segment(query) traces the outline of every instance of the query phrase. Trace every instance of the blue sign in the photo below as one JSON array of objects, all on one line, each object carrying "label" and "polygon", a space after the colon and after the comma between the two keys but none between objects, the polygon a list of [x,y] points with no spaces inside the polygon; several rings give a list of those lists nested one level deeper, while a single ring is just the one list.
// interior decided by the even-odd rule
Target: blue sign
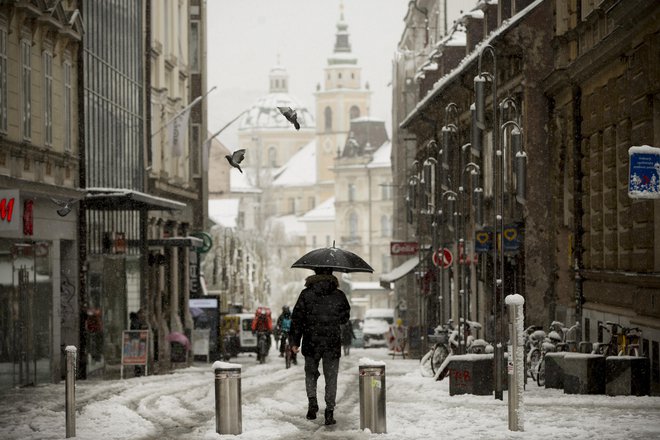
[{"label": "blue sign", "polygon": [[491,228],[484,228],[483,230],[479,230],[475,231],[475,252],[480,253],[487,253],[492,250],[493,240],[493,234]]},{"label": "blue sign", "polygon": [[504,238],[503,242],[504,246],[504,252],[511,253],[517,253],[522,245],[522,231],[518,224],[509,224],[504,226],[503,232]]},{"label": "blue sign", "polygon": [[660,148],[648,146],[634,146],[629,148],[629,156],[630,160],[629,173],[629,197],[633,198],[656,199],[660,199]]}]

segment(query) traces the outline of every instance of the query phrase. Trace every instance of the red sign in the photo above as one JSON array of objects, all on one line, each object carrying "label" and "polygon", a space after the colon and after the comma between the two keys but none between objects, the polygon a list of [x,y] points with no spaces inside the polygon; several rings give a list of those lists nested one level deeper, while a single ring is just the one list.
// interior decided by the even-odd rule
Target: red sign
[{"label": "red sign", "polygon": [[24,201],[23,224],[23,234],[27,236],[33,236],[33,206],[34,202],[30,199]]},{"label": "red sign", "polygon": [[123,331],[122,365],[146,365],[148,353],[147,351],[148,343],[148,330],[141,330],[127,331]]},{"label": "red sign", "polygon": [[[441,248],[434,252],[432,257],[434,265],[437,267],[447,268],[451,266],[453,260],[453,256],[450,250],[446,248]],[[440,256],[440,253],[442,253],[443,257]],[[442,259],[442,266],[441,263],[441,257]]]},{"label": "red sign", "polygon": [[20,205],[19,190],[0,190],[0,231],[6,231],[19,232],[20,218],[14,210],[20,209]]},{"label": "red sign", "polygon": [[416,255],[419,250],[419,244],[416,242],[390,242],[390,254],[394,256],[397,255]]}]

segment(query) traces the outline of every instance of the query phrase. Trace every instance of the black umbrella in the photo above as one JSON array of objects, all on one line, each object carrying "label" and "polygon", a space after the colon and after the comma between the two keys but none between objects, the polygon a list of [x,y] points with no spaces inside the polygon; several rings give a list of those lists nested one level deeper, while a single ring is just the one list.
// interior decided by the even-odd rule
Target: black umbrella
[{"label": "black umbrella", "polygon": [[334,247],[334,242],[332,247],[316,249],[309,252],[294,263],[291,268],[303,268],[312,269],[327,268],[339,272],[366,272],[373,273],[373,268],[360,257],[352,252]]}]

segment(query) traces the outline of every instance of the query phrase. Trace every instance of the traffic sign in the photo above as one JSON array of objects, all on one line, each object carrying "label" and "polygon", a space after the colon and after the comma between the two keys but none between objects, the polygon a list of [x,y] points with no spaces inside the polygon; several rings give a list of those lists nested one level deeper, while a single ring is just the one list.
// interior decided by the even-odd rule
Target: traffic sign
[{"label": "traffic sign", "polygon": [[[433,253],[432,259],[435,266],[438,267],[447,268],[451,266],[453,260],[453,256],[450,250],[446,248],[440,248]],[[442,253],[443,257],[440,256],[440,253]],[[442,267],[441,264],[441,257],[442,259]]]}]

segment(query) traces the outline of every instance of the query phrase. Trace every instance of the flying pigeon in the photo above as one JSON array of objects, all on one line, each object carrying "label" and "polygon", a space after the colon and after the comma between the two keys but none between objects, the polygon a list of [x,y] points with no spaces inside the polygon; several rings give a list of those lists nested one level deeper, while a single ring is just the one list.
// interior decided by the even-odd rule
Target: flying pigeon
[{"label": "flying pigeon", "polygon": [[296,111],[292,109],[289,107],[277,107],[278,109],[285,118],[294,125],[295,129],[298,130],[300,129],[300,125],[297,120],[297,116]]},{"label": "flying pigeon", "polygon": [[245,156],[245,149],[239,149],[232,153],[232,155],[225,155],[225,157],[231,166],[235,167],[236,168],[242,173],[243,173],[241,168],[239,165],[243,160]]},{"label": "flying pigeon", "polygon": [[69,213],[72,209],[71,205],[74,203],[74,199],[66,200],[61,200],[50,197],[51,201],[60,207],[57,211],[56,211],[59,216],[64,217],[69,214]]}]

